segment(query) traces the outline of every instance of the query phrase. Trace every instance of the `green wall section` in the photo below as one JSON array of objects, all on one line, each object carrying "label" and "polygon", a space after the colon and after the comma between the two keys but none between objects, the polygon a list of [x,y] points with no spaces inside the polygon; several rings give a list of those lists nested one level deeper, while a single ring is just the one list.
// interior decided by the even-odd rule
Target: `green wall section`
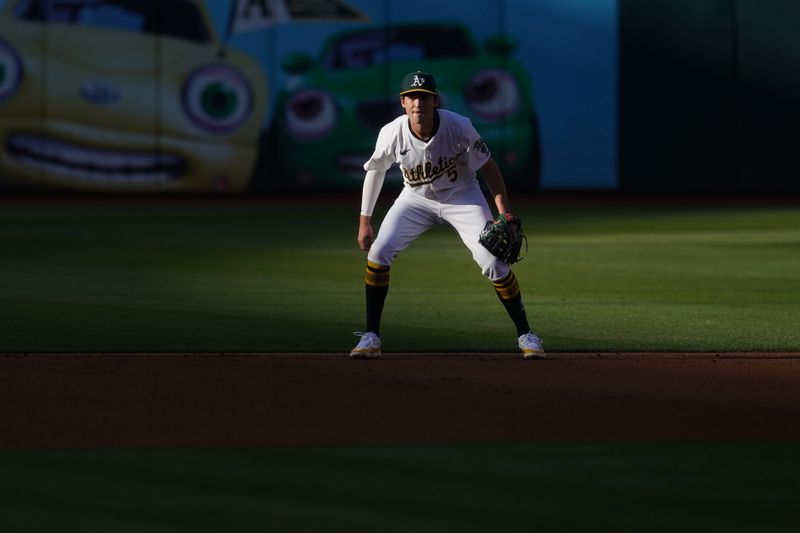
[{"label": "green wall section", "polygon": [[800,3],[789,0],[758,2],[746,0],[620,0],[620,186],[625,189],[653,190],[672,189],[742,191],[800,191],[800,158],[797,154],[797,124],[800,117],[800,65],[797,60],[800,47],[797,24],[800,19]]},{"label": "green wall section", "polygon": [[738,101],[737,116],[739,157],[737,172],[742,185],[779,189],[800,190],[800,153],[798,149],[798,125],[800,121],[800,31],[800,3],[792,0],[773,0],[763,3],[739,0],[737,4],[739,27],[737,38],[737,91]]}]

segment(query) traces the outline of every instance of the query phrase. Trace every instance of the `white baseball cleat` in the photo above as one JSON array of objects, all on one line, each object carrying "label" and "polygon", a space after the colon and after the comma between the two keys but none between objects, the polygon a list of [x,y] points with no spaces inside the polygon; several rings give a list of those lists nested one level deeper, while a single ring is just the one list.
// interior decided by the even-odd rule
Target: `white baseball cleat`
[{"label": "white baseball cleat", "polygon": [[381,342],[379,337],[375,334],[371,332],[361,333],[363,332],[354,332],[354,335],[361,337],[361,339],[355,347],[350,351],[349,357],[355,359],[368,359],[379,358],[381,354]]},{"label": "white baseball cleat", "polygon": [[524,359],[543,359],[547,357],[543,347],[541,339],[532,332],[522,335],[518,339],[518,343],[523,355]]}]

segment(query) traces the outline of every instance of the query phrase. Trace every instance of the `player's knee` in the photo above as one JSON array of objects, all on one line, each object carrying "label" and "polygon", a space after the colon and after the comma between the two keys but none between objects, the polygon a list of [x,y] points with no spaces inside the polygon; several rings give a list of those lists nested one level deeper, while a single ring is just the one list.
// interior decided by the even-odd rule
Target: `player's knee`
[{"label": "player's knee", "polygon": [[375,241],[372,245],[368,254],[368,261],[387,267],[390,267],[396,254],[390,250],[379,241]]},{"label": "player's knee", "polygon": [[482,274],[492,281],[499,280],[505,278],[510,273],[510,266],[506,263],[498,260],[482,265]]}]

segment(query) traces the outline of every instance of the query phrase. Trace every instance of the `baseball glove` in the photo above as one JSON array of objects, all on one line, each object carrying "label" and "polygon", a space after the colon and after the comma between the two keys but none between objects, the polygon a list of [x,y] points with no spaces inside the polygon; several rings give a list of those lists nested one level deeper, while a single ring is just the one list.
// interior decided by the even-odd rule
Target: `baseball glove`
[{"label": "baseball glove", "polygon": [[523,241],[527,252],[527,239],[522,230],[522,226],[520,218],[510,213],[501,213],[493,220],[488,221],[485,226],[479,237],[479,242],[490,252],[497,257],[510,264],[521,260],[520,254]]}]

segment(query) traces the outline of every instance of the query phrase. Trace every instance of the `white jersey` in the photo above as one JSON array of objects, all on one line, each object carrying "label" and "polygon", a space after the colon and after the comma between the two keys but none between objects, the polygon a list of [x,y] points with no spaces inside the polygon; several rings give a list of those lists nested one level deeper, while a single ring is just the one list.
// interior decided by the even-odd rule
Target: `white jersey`
[{"label": "white jersey", "polygon": [[410,129],[408,117],[402,114],[380,130],[373,155],[364,165],[365,170],[387,171],[394,163],[398,163],[402,173],[405,187],[424,197],[444,202],[457,192],[474,185],[476,171],[482,167],[490,157],[490,152],[468,118],[450,111],[438,109],[439,126],[432,138],[426,142],[414,136]]}]

